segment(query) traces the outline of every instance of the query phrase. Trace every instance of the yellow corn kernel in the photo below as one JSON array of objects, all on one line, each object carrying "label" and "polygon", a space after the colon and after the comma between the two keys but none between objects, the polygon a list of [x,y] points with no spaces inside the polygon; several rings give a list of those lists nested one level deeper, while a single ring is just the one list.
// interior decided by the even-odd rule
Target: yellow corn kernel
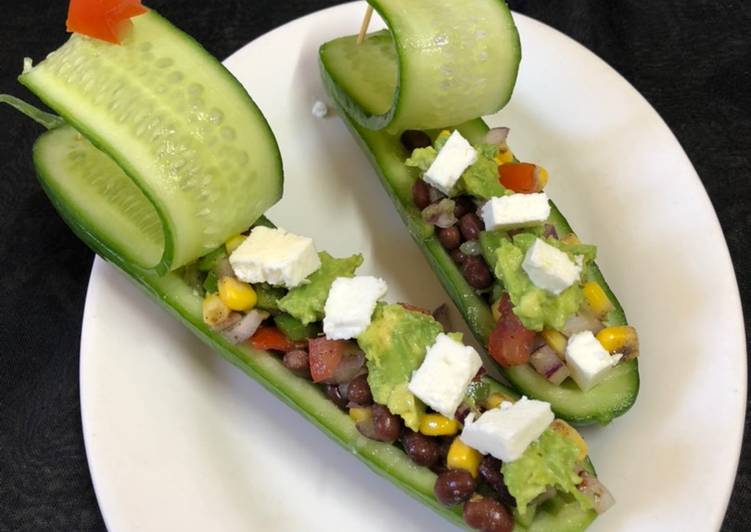
[{"label": "yellow corn kernel", "polygon": [[491,305],[491,311],[493,318],[496,322],[500,320],[501,316],[501,312],[500,305],[501,299],[498,300]]},{"label": "yellow corn kernel", "polygon": [[230,317],[231,310],[216,293],[212,294],[208,294],[203,300],[202,305],[203,322],[211,327],[215,327]]},{"label": "yellow corn kernel", "polygon": [[353,407],[349,409],[349,415],[352,420],[356,423],[360,423],[366,421],[372,417],[372,413],[371,408],[367,407]]},{"label": "yellow corn kernel", "polygon": [[556,419],[551,423],[550,428],[568,440],[575,444],[579,451],[577,458],[577,462],[585,459],[588,453],[588,446],[586,442],[578,432],[578,431],[566,422],[560,419]]},{"label": "yellow corn kernel", "polygon": [[503,164],[514,162],[514,157],[513,153],[510,149],[506,149],[506,150],[498,152],[494,158],[495,161],[499,166]]},{"label": "yellow corn kernel", "polygon": [[247,238],[247,236],[242,234],[238,234],[229,238],[225,242],[225,248],[227,253],[230,254],[240,246]]},{"label": "yellow corn kernel", "polygon": [[456,434],[458,431],[460,426],[457,420],[448,418],[439,414],[425,414],[420,421],[419,432],[428,436],[447,436]]},{"label": "yellow corn kernel", "polygon": [[512,398],[502,393],[496,392],[488,396],[484,402],[483,406],[487,409],[497,408],[502,402],[507,401],[512,403],[516,401]]},{"label": "yellow corn kernel", "polygon": [[565,358],[565,354],[567,343],[567,338],[561,333],[553,329],[544,329],[541,334],[547,345],[554,350],[557,355],[563,360]]},{"label": "yellow corn kernel", "polygon": [[233,310],[240,311],[246,311],[251,309],[256,305],[257,297],[255,290],[249,285],[231,277],[223,277],[218,282],[219,296],[226,306]]},{"label": "yellow corn kernel", "polygon": [[581,244],[581,242],[578,238],[576,234],[572,232],[560,239],[561,242],[565,244],[569,244],[574,245]]},{"label": "yellow corn kernel", "polygon": [[482,455],[476,450],[468,446],[461,441],[459,437],[455,437],[449,449],[447,456],[447,466],[451,469],[460,469],[468,471],[473,477],[477,477],[480,463],[482,459]]},{"label": "yellow corn kernel", "polygon": [[593,312],[598,318],[602,318],[608,314],[614,308],[612,303],[603,289],[598,282],[590,281],[583,284],[583,292],[587,303]]},{"label": "yellow corn kernel", "polygon": [[537,183],[537,189],[541,191],[547,184],[549,179],[549,175],[546,169],[541,166],[536,165],[535,170],[535,176]]},{"label": "yellow corn kernel", "polygon": [[624,359],[629,360],[638,357],[639,347],[638,336],[635,328],[630,326],[611,326],[600,330],[596,335],[596,337],[603,347],[610,353],[620,353],[624,355]]}]

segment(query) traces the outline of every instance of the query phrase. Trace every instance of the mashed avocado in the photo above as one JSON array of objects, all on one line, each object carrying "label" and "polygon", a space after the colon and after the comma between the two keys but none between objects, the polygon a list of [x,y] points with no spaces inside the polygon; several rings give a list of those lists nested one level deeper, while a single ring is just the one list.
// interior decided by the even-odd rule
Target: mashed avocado
[{"label": "mashed avocado", "polygon": [[[527,329],[538,331],[547,328],[561,329],[569,317],[578,311],[583,301],[583,295],[581,284],[577,283],[566,289],[557,296],[535,286],[521,267],[525,254],[537,237],[534,233],[524,233],[516,234],[512,240],[502,240],[495,251],[495,275],[503,282],[513,304],[515,313]],[[584,269],[595,258],[596,247],[586,245],[568,245],[549,237],[546,242],[569,254],[572,259],[576,255],[582,256]]]},{"label": "mashed avocado", "polygon": [[529,503],[549,487],[553,487],[561,493],[572,495],[585,511],[592,508],[592,502],[576,488],[582,479],[575,472],[576,459],[579,451],[575,444],[558,433],[548,428],[537,441],[532,443],[520,458],[512,462],[504,463],[501,469],[505,483],[511,495],[515,498],[519,515],[524,517],[529,509]]},{"label": "mashed avocado", "polygon": [[323,251],[319,255],[321,262],[321,267],[308,277],[308,283],[292,289],[282,298],[278,300],[278,308],[296,318],[306,325],[310,323],[322,320],[324,316],[324,306],[332,283],[338,277],[352,277],[363,261],[362,255],[357,254],[347,258],[337,259]]},{"label": "mashed avocado", "polygon": [[368,381],[375,401],[386,406],[393,414],[401,416],[408,427],[414,430],[418,430],[420,420],[425,411],[425,405],[407,389],[412,373],[421,365],[428,347],[434,343],[437,336],[442,330],[441,325],[430,316],[417,311],[408,310],[397,304],[382,304],[377,307],[370,325],[356,340],[366,356],[368,371]]},{"label": "mashed avocado", "polygon": [[[488,199],[492,197],[505,195],[508,191],[499,183],[498,165],[494,158],[498,150],[496,146],[485,144],[474,145],[477,152],[477,160],[465,170],[452,191],[451,196],[467,194],[477,198]],[[449,135],[441,132],[431,146],[424,148],[416,148],[405,162],[406,166],[417,167],[423,174],[430,167]]]}]

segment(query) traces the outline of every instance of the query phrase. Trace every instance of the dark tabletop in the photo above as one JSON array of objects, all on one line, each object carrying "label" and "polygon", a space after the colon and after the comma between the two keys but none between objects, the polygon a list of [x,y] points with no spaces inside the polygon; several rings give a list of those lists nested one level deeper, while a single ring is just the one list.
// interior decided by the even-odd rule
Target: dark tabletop
[{"label": "dark tabletop", "polygon": [[[79,401],[79,337],[84,301],[93,254],[64,226],[35,181],[29,151],[41,128],[4,106],[0,108],[0,240],[3,274],[0,301],[0,530],[99,530],[104,528],[90,480],[82,437]],[[746,315],[751,314],[751,256],[746,247],[751,237],[751,163],[751,3],[741,0],[668,0],[659,2],[582,0],[536,2],[510,1],[512,8],[550,25],[585,45],[621,73],[654,106],[678,138],[701,177],[719,217],[733,260]],[[148,3],[200,42],[220,59],[258,36],[294,18],[338,2],[330,0],[154,0]],[[39,59],[64,41],[65,0],[37,0],[22,2],[0,1],[0,91],[37,101],[15,82],[24,55]],[[739,472],[723,530],[751,530],[747,509],[751,503],[751,438],[745,437]],[[701,504],[701,486],[696,486],[697,504]]]}]

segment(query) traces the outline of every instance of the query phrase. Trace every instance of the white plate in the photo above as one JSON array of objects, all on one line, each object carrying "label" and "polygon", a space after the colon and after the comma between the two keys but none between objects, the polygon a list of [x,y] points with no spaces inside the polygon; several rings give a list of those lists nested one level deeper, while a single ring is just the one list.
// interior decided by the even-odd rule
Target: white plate
[{"label": "white plate", "polygon": [[[640,333],[642,389],[636,407],[608,427],[586,430],[593,461],[619,503],[592,527],[597,531],[710,530],[719,528],[734,478],[742,432],[746,389],[745,342],[737,285],[719,224],[694,169],[670,131],[646,101],[605,63],[565,36],[524,16],[516,16],[525,55],[513,102],[491,122],[511,126],[511,145],[523,159],[543,163],[551,173],[550,193],[585,241],[599,243],[599,263]],[[212,353],[109,266],[97,260],[91,276],[82,333],[81,364],[81,400],[85,440],[94,484],[105,522],[111,531],[300,530],[442,530],[452,526],[369,470],[251,380]],[[282,148],[287,178],[285,198],[269,215],[289,230],[313,236],[319,248],[341,256],[360,251],[366,258],[364,271],[384,275],[390,287],[389,297],[429,307],[447,299],[399,220],[366,159],[337,117],[315,120],[309,112],[314,101],[322,96],[315,51],[323,41],[357,30],[364,6],[350,3],[296,20],[252,42],[226,61],[265,112]]]}]

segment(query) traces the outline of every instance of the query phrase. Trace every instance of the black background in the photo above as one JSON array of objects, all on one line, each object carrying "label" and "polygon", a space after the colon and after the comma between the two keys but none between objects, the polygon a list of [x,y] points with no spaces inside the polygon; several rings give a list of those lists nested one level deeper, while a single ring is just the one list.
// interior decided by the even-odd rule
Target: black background
[{"label": "black background", "polygon": [[[0,110],[0,234],[2,289],[0,300],[0,530],[99,530],[104,528],[90,481],[81,433],[78,375],[80,326],[92,253],[67,230],[34,180],[29,149],[41,128],[4,106]],[[671,127],[699,173],[718,214],[733,259],[746,315],[751,311],[749,296],[751,264],[746,246],[751,233],[751,195],[749,188],[751,139],[751,3],[740,0],[647,2],[640,0],[605,2],[598,0],[511,1],[512,8],[548,24],[579,41],[609,63],[640,91]],[[294,18],[339,2],[328,0],[173,0],[148,3],[198,40],[220,59],[258,36]],[[38,59],[64,42],[65,0],[1,1],[0,21],[0,90],[36,101],[14,81],[25,55]],[[747,509],[751,506],[751,444],[746,436],[735,488],[723,530],[751,530]],[[697,504],[701,505],[702,486],[696,486]]]}]

